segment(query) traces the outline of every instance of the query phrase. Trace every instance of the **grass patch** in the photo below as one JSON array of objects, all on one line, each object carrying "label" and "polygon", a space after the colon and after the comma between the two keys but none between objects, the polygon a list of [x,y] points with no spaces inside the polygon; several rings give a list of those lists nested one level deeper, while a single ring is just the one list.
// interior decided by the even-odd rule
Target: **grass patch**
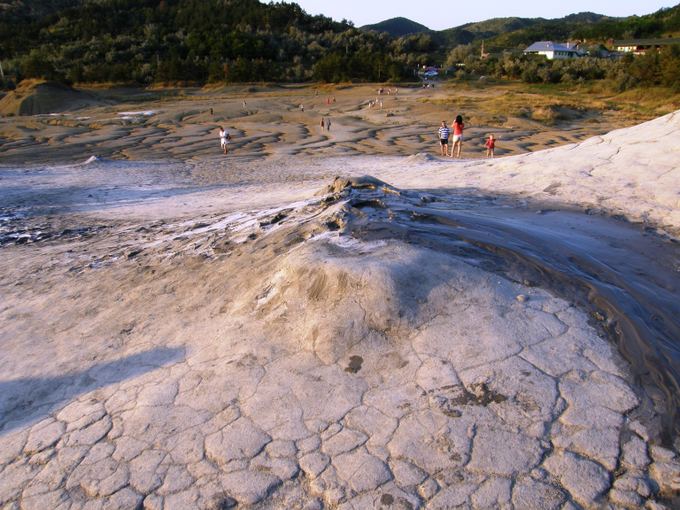
[{"label": "grass patch", "polygon": [[500,125],[509,117],[518,117],[536,121],[550,126],[562,122],[584,121],[597,122],[598,117],[604,122],[613,115],[615,119],[627,123],[642,122],[680,109],[680,93],[664,87],[638,88],[623,92],[617,91],[611,82],[600,80],[579,84],[527,84],[519,82],[510,83],[506,82],[495,83],[449,82],[443,87],[450,97],[422,100],[431,104],[457,108],[464,112],[465,109],[475,110],[476,120],[486,122],[490,125]]}]

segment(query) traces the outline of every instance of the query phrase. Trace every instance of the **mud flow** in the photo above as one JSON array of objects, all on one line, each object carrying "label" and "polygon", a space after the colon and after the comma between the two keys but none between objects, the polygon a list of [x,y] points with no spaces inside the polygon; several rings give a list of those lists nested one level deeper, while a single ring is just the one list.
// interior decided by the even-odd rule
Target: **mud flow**
[{"label": "mud flow", "polygon": [[522,284],[544,288],[588,310],[595,325],[615,341],[623,355],[631,364],[640,385],[649,388],[657,407],[665,408],[666,441],[670,441],[672,430],[678,431],[678,407],[680,400],[680,246],[638,226],[614,219],[565,210],[531,210],[511,206],[489,197],[461,196],[447,192],[419,190],[404,192],[369,179],[368,184],[348,183],[344,193],[349,196],[345,231],[364,240],[398,239],[462,257],[469,263],[486,270],[496,272]]}]

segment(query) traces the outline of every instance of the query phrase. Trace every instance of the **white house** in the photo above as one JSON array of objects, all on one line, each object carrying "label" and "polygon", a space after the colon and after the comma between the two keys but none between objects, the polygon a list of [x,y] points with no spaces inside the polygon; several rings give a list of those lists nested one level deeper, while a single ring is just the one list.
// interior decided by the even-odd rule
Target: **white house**
[{"label": "white house", "polygon": [[637,55],[643,55],[649,51],[659,51],[662,47],[672,45],[680,44],[680,39],[676,38],[668,38],[664,39],[654,39],[632,40],[612,41],[611,44],[615,49],[617,51],[621,53],[631,53]]},{"label": "white house", "polygon": [[575,46],[573,46],[569,43],[564,44],[556,43],[549,41],[541,41],[533,44],[524,50],[524,54],[539,54],[545,56],[548,60],[559,59],[566,59],[580,56],[580,53]]}]

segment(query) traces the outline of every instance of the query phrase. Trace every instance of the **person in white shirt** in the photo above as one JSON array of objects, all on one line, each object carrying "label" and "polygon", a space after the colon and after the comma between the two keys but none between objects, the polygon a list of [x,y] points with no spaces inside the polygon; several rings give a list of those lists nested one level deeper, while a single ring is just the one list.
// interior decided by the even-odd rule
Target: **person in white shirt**
[{"label": "person in white shirt", "polygon": [[442,156],[448,156],[448,142],[451,131],[449,127],[447,126],[446,121],[443,120],[439,129],[438,134],[440,142],[440,150]]},{"label": "person in white shirt", "polygon": [[230,138],[231,138],[227,131],[220,127],[219,130],[219,134],[221,147],[225,155],[228,154],[228,146]]}]

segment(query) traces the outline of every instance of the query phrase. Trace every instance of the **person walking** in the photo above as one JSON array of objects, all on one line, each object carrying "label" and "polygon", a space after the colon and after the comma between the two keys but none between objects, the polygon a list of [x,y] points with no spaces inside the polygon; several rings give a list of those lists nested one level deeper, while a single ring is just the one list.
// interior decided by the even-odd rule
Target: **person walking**
[{"label": "person walking", "polygon": [[325,121],[323,117],[321,119],[320,125],[322,133],[325,129]]},{"label": "person walking", "polygon": [[327,131],[330,131],[331,127],[331,120],[330,118],[326,120],[326,127]]},{"label": "person walking", "polygon": [[448,142],[451,131],[447,125],[445,120],[441,120],[441,125],[438,131],[438,134],[440,142],[440,151],[442,156],[447,156],[448,150]]},{"label": "person walking", "polygon": [[228,153],[228,145],[231,138],[231,137],[227,131],[222,128],[224,127],[220,127],[219,130],[219,134],[221,149],[222,149],[224,154],[227,155]]},{"label": "person walking", "polygon": [[494,134],[490,134],[486,141],[485,145],[487,149],[486,153],[486,157],[489,158],[494,158],[495,140]]},{"label": "person walking", "polygon": [[457,115],[453,125],[453,142],[451,150],[451,157],[461,158],[461,155],[464,126],[463,119],[461,115]]}]

